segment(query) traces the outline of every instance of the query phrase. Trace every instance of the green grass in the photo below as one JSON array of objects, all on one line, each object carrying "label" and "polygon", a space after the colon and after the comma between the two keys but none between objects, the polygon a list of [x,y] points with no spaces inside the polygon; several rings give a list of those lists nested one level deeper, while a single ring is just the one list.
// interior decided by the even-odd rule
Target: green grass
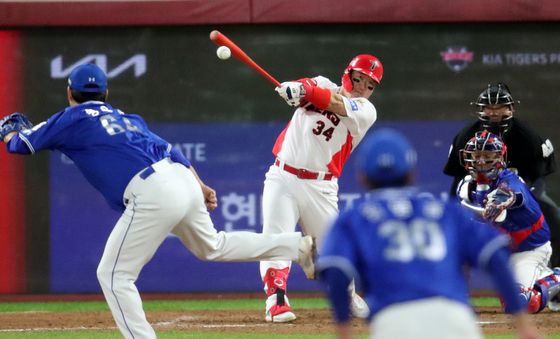
[{"label": "green grass", "polygon": [[[160,301],[150,300],[144,302],[145,311],[178,311],[201,310],[250,310],[261,311],[263,302],[259,299],[241,299],[237,300],[168,300]],[[0,312],[80,312],[109,311],[107,305],[104,301],[69,302],[52,302],[0,302]],[[50,331],[16,332],[0,332],[0,338],[4,339],[35,338],[50,338],[65,339],[76,338],[83,339],[122,338],[117,330],[103,330],[64,331],[48,330]],[[193,338],[221,339],[226,337],[230,339],[271,339],[271,334],[253,333],[226,333],[198,332],[192,333],[159,331],[158,338],[168,339],[183,338],[189,339]],[[328,307],[326,300],[319,298],[308,299],[299,298],[292,301],[292,305],[297,308],[314,309],[322,309]],[[472,303],[476,306],[500,306],[499,300],[495,298],[473,298]],[[331,335],[282,335],[273,337],[307,339],[318,339],[335,338]],[[512,335],[488,335],[487,339],[503,339],[516,338]],[[548,336],[547,339],[560,339],[560,328],[558,335]],[[368,338],[364,334],[356,338]]]},{"label": "green grass", "polygon": [[[204,310],[208,309],[219,310],[246,310],[259,309],[263,307],[263,301],[259,299],[241,299],[237,300],[175,300],[153,301],[143,301],[145,311],[173,311]],[[29,312],[33,311],[68,312],[109,311],[108,307],[105,301],[88,301],[85,302],[0,302],[0,312]],[[327,304],[326,300],[318,298],[310,299],[301,298],[293,301],[291,305],[297,308],[314,309],[319,309],[326,308]]]}]

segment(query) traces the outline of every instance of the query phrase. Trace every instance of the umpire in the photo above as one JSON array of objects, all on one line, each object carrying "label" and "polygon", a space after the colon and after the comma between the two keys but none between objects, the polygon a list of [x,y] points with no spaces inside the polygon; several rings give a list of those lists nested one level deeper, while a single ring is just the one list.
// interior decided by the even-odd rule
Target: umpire
[{"label": "umpire", "polygon": [[454,138],[444,170],[445,174],[454,177],[450,190],[450,196],[456,196],[457,183],[468,174],[465,168],[460,163],[460,150],[463,149],[468,140],[474,136],[476,132],[486,129],[502,138],[507,147],[507,166],[511,169],[515,169],[531,189],[538,202],[551,229],[551,240],[553,251],[551,262],[552,267],[560,266],[560,210],[552,199],[546,194],[544,177],[556,171],[553,145],[549,139],[544,140],[524,122],[513,116],[515,102],[507,85],[503,83],[490,84],[480,94],[474,104],[478,107],[478,121],[464,127]]}]

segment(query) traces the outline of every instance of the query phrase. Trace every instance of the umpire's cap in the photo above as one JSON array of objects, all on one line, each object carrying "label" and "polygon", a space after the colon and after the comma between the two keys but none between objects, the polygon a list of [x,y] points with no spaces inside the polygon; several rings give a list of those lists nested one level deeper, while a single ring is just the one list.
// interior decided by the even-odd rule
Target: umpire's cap
[{"label": "umpire's cap", "polygon": [[68,79],[68,86],[73,90],[78,92],[99,93],[104,93],[107,89],[107,77],[104,71],[96,65],[91,63],[83,64],[73,69]]},{"label": "umpire's cap", "polygon": [[416,152],[405,136],[396,130],[386,128],[386,129],[373,130],[369,135],[362,143],[358,151],[357,164],[358,170],[363,171],[369,181],[388,184],[402,180],[408,173],[415,169],[417,160]]}]

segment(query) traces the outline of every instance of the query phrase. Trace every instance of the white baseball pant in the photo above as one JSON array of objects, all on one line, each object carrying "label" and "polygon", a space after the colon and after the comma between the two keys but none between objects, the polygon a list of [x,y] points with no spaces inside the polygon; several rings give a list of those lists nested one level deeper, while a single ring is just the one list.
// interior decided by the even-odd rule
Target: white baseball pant
[{"label": "white baseball pant", "polygon": [[423,299],[395,304],[382,310],[374,316],[370,325],[370,334],[372,339],[418,338],[445,339],[482,339],[483,335],[477,323],[476,317],[471,307],[458,302],[439,297]]},{"label": "white baseball pant", "polygon": [[202,260],[223,261],[253,261],[278,259],[287,260],[297,260],[301,233],[289,233],[274,235],[266,235],[247,232],[236,232],[228,233],[216,231],[204,203],[203,193],[198,182],[192,172],[182,165],[164,160],[151,165],[155,172],[145,179],[141,178],[139,173],[130,182],[125,191],[126,209],[116,224],[109,237],[101,260],[97,270],[97,275],[104,294],[119,329],[125,338],[156,338],[155,332],[146,319],[140,296],[135,283],[142,268],[151,258],[170,232],[178,236],[184,245]]},{"label": "white baseball pant", "polygon": [[[282,170],[278,166],[272,165],[266,175],[264,186],[262,202],[263,208],[263,234],[280,234],[294,232],[298,222],[304,234],[314,236],[317,242],[317,249],[321,248],[323,239],[338,213],[338,183],[336,178],[329,180],[316,180],[300,179],[295,175]],[[275,261],[261,261],[260,266],[261,277],[263,280],[266,272],[270,268],[282,269],[291,266],[291,262],[287,260],[277,260]]]},{"label": "white baseball pant", "polygon": [[546,242],[548,243],[529,251],[518,252],[511,255],[510,263],[516,280],[521,285],[526,288],[532,288],[536,281],[553,273],[553,271],[547,266],[552,253],[550,242]]}]

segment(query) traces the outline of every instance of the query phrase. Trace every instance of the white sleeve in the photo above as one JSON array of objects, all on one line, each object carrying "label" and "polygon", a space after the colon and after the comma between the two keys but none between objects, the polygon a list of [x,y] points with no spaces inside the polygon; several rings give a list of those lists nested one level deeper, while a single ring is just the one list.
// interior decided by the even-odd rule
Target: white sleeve
[{"label": "white sleeve", "polygon": [[338,89],[338,86],[330,80],[327,78],[322,76],[318,76],[313,78],[317,83],[317,86],[328,89],[334,92]]},{"label": "white sleeve", "polygon": [[349,98],[343,97],[345,107],[347,116],[340,116],[341,120],[348,129],[354,138],[358,138],[358,143],[363,137],[369,128],[373,125],[377,118],[377,114],[376,109],[370,101],[364,98]]}]

